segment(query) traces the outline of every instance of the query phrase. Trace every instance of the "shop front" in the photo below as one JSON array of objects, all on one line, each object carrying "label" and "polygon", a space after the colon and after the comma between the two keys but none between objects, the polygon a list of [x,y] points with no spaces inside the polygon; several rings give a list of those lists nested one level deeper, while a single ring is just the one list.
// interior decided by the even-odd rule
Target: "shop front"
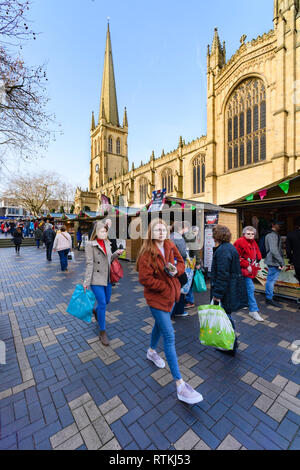
[{"label": "shop front", "polygon": [[[241,236],[243,227],[248,226],[254,226],[257,230],[257,243],[270,228],[272,220],[279,220],[284,223],[280,232],[284,246],[285,266],[281,272],[275,287],[274,293],[279,296],[300,300],[300,286],[295,276],[295,272],[287,259],[285,243],[287,234],[295,229],[296,220],[300,215],[300,171],[297,172],[268,186],[259,189],[251,194],[225,205],[225,207],[237,209],[239,237]],[[268,269],[263,260],[261,263],[261,269],[255,281],[255,286],[257,291],[264,292]]]}]

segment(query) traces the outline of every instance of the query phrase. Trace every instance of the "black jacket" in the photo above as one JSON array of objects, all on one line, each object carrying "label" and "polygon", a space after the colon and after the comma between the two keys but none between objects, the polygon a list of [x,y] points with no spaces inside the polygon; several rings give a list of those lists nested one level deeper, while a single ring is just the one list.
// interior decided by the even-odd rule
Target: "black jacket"
[{"label": "black jacket", "polygon": [[15,229],[13,233],[13,243],[16,245],[20,245],[22,243],[23,237],[22,231],[20,232],[19,232]]},{"label": "black jacket", "polygon": [[296,230],[291,232],[287,234],[286,243],[286,248],[287,256],[291,264],[295,266],[300,267],[300,229],[296,229]]},{"label": "black jacket", "polygon": [[237,250],[232,244],[225,242],[214,249],[214,253],[211,271],[211,297],[215,297],[221,300],[222,305],[227,314],[235,312],[244,307],[248,307],[248,299],[245,280],[241,272],[239,257]]},{"label": "black jacket", "polygon": [[49,244],[53,243],[56,235],[54,231],[50,228],[47,228],[43,233],[43,241],[46,245]]}]

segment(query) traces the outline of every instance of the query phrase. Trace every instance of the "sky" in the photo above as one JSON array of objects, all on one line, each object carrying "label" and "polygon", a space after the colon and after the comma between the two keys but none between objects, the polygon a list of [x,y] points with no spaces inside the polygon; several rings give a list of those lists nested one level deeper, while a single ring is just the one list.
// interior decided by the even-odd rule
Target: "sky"
[{"label": "sky", "polygon": [[88,185],[90,153],[90,131],[92,110],[98,118],[107,26],[109,17],[120,124],[122,124],[125,105],[127,109],[129,127],[128,146],[129,169],[134,161],[135,167],[148,161],[153,149],[156,157],[160,156],[163,148],[166,153],[178,147],[179,135],[188,142],[206,133],[206,63],[207,45],[212,43],[215,28],[217,26],[221,42],[226,41],[227,61],[240,46],[240,36],[247,34],[247,42],[273,28],[273,0],[215,0],[210,2],[205,0],[105,0],[34,0],[29,15],[33,30],[39,34],[37,40],[27,42],[23,49],[23,56],[27,64],[36,65],[46,63],[48,82],[47,94],[50,99],[48,106],[49,113],[55,113],[57,122],[62,125],[63,135],[57,135],[56,141],[51,143],[43,158],[39,158],[34,163],[23,165],[11,163],[9,171],[15,173],[26,171],[55,171],[68,183],[86,189]]}]

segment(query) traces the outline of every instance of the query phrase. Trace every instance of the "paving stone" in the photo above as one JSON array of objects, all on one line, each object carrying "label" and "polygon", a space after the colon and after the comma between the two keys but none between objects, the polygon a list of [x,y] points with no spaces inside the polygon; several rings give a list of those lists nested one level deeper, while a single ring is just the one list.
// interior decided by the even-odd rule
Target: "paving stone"
[{"label": "paving stone", "polygon": [[242,446],[243,445],[234,438],[234,437],[229,434],[223,441],[217,449],[218,450],[239,450]]},{"label": "paving stone", "polygon": [[211,449],[204,441],[200,440],[193,449],[194,450],[211,450]]},{"label": "paving stone", "polygon": [[262,411],[265,412],[269,409],[274,402],[274,400],[262,394],[255,402],[254,405],[255,406]]},{"label": "paving stone", "polygon": [[82,395],[74,400],[72,400],[69,404],[71,410],[75,410],[75,409],[91,400],[91,397],[89,393],[84,393],[86,394]]},{"label": "paving stone", "polygon": [[199,436],[191,429],[185,433],[174,445],[175,449],[178,450],[190,450],[194,448],[199,441]]},{"label": "paving stone", "polygon": [[121,447],[117,440],[114,438],[102,447],[101,446],[101,450],[121,450]]},{"label": "paving stone", "polygon": [[283,389],[288,382],[288,379],[285,378],[280,375],[276,375],[276,377],[272,380],[272,384],[273,383],[282,389]]},{"label": "paving stone", "polygon": [[105,414],[112,410],[121,404],[122,404],[122,402],[118,396],[116,396],[114,397],[103,404],[99,407],[100,410],[102,414]]},{"label": "paving stone", "polygon": [[93,423],[94,428],[98,435],[102,443],[102,444],[106,444],[109,441],[114,437],[113,433],[108,425],[106,421],[103,417],[99,417],[101,418],[96,419]]},{"label": "paving stone", "polygon": [[78,433],[78,428],[75,423],[67,427],[50,437],[50,441],[52,445],[53,448],[55,448],[66,441],[71,437]]},{"label": "paving stone", "polygon": [[274,419],[280,423],[288,411],[288,409],[276,402],[267,410],[267,413],[270,417]]},{"label": "paving stone", "polygon": [[81,431],[81,435],[88,450],[96,450],[100,448],[102,444],[100,439],[93,426],[91,425],[90,425],[86,427]]},{"label": "paving stone", "polygon": [[253,372],[247,372],[242,378],[241,376],[241,380],[246,383],[250,385],[252,385],[258,377],[257,375],[252,373]]},{"label": "paving stone", "polygon": [[105,418],[108,423],[110,424],[121,418],[122,416],[128,412],[128,410],[123,403],[117,407],[105,414]]},{"label": "paving stone", "polygon": [[66,441],[55,448],[55,450],[75,450],[79,448],[83,443],[83,440],[80,434],[78,433]]},{"label": "paving stone", "polygon": [[86,412],[90,420],[93,421],[102,416],[98,408],[93,400],[91,400],[83,405]]},{"label": "paving stone", "polygon": [[285,385],[284,391],[291,395],[295,397],[299,394],[300,390],[300,385],[297,384],[291,381],[290,380],[286,386]]}]

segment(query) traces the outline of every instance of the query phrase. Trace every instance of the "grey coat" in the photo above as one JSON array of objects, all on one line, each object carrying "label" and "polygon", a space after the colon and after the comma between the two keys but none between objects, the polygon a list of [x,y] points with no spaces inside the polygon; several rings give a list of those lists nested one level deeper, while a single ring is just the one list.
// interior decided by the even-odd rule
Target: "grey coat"
[{"label": "grey coat", "polygon": [[105,254],[102,248],[98,244],[97,240],[93,240],[88,242],[85,248],[86,262],[86,269],[84,283],[85,286],[96,285],[107,286],[108,282],[110,282],[110,267],[112,260],[119,256],[118,255],[117,252],[111,254],[111,244],[109,240],[105,240],[105,245],[107,254]]},{"label": "grey coat", "polygon": [[280,266],[284,266],[285,264],[283,257],[283,253],[281,237],[273,230],[271,231],[273,232],[268,233],[265,238],[265,246],[267,254],[265,260],[266,265],[279,267]]},{"label": "grey coat", "polygon": [[186,260],[187,256],[186,244],[185,240],[182,235],[177,232],[173,232],[170,236],[171,241],[174,243],[182,257],[184,261]]}]

